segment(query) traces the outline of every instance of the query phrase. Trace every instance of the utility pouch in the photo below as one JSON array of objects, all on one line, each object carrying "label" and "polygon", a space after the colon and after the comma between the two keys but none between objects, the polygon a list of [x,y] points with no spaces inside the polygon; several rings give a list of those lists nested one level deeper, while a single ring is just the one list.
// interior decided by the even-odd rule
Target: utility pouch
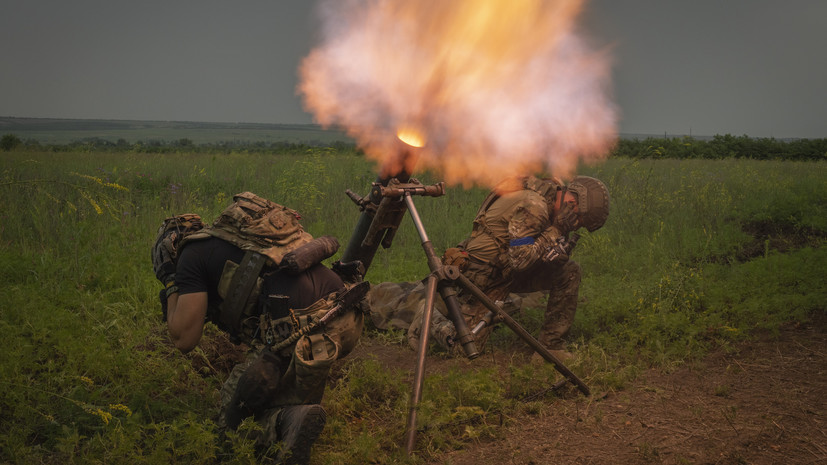
[{"label": "utility pouch", "polygon": [[466,270],[468,266],[469,257],[467,252],[463,249],[457,247],[447,248],[442,258],[443,264],[447,266],[456,266],[461,272]]},{"label": "utility pouch", "polygon": [[289,297],[281,295],[269,295],[267,296],[261,295],[261,314],[259,318],[259,326],[257,336],[269,347],[270,347],[288,338],[296,328],[292,318],[290,317],[289,302]]},{"label": "utility pouch", "polygon": [[265,314],[274,320],[284,318],[290,314],[289,303],[289,296],[271,294],[269,295],[261,295],[261,299],[262,313]]},{"label": "utility pouch", "polygon": [[303,401],[316,403],[322,397],[330,368],[333,362],[337,359],[339,350],[337,344],[327,335],[323,333],[319,333],[301,337],[296,345],[294,357],[296,382],[296,393]]}]

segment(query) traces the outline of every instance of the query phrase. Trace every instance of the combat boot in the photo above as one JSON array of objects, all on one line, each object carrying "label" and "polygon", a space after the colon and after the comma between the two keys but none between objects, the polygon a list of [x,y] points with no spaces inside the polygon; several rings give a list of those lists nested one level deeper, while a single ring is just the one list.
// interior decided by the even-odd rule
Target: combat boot
[{"label": "combat boot", "polygon": [[282,444],[283,449],[279,456],[281,463],[295,465],[308,464],[310,457],[310,452],[313,444],[321,434],[326,422],[326,414],[321,405],[317,404],[299,405],[284,407],[279,415],[278,424],[279,440]]}]

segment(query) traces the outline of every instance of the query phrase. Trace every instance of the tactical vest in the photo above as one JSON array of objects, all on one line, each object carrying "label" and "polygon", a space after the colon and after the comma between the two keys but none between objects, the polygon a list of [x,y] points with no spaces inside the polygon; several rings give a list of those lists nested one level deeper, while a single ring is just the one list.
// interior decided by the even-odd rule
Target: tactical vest
[{"label": "tactical vest", "polygon": [[246,251],[240,264],[227,261],[224,266],[218,287],[218,294],[223,300],[219,308],[210,310],[212,319],[221,327],[235,337],[247,342],[258,337],[260,309],[259,298],[262,286],[261,272],[265,266],[278,266],[288,253],[312,241],[313,237],[305,231],[299,222],[300,216],[296,211],[258,196],[250,192],[244,192],[233,196],[234,203],[227,207],[211,225],[184,238],[179,246],[179,250],[189,242],[215,237],[228,242]]}]

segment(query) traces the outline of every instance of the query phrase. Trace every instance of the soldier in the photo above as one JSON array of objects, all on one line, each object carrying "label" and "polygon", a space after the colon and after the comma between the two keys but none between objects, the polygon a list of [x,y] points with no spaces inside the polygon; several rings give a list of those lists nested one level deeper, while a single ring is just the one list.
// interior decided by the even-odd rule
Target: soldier
[{"label": "soldier", "polygon": [[[152,255],[156,275],[165,287],[161,294],[162,307],[171,338],[176,347],[186,354],[198,344],[206,320],[214,323],[234,340],[257,348],[249,361],[235,367],[221,391],[222,404],[219,427],[235,430],[244,418],[251,416],[263,427],[256,445],[263,452],[280,442],[279,459],[292,463],[305,463],[309,460],[310,448],[322,431],[327,417],[320,404],[329,369],[333,361],[346,355],[355,346],[362,329],[362,313],[338,306],[349,289],[338,274],[319,262],[336,252],[339,243],[328,236],[314,239],[302,229],[297,212],[246,192],[234,196],[234,201],[210,227],[202,228],[198,215],[183,215],[168,219],[159,231]],[[320,327],[319,320],[335,309],[336,313]]]},{"label": "soldier", "polygon": [[[505,181],[487,196],[477,214],[470,237],[455,248],[448,249],[443,257],[443,264],[456,266],[493,301],[505,302],[504,308],[514,310],[513,294],[549,290],[545,318],[538,339],[545,346],[561,361],[570,358],[571,354],[565,350],[565,337],[571,328],[576,311],[581,273],[580,266],[564,253],[549,254],[550,250],[562,250],[558,245],[566,242],[571,233],[582,227],[592,232],[603,226],[609,214],[609,195],[604,183],[592,177],[577,176],[567,185],[557,179],[522,178]],[[431,329],[432,337],[446,348],[452,345],[453,324],[444,317],[444,304],[437,302]],[[460,289],[462,310],[469,328],[473,328],[489,311]],[[390,309],[382,299],[381,292],[392,293],[392,285],[376,286],[369,297],[372,314],[387,314]],[[412,347],[419,339],[418,314],[410,320],[409,337]],[[477,348],[482,349],[492,329],[490,324],[476,335]],[[405,308],[410,308],[411,297],[399,297],[398,302],[406,303]],[[374,316],[374,320],[389,320]]]}]

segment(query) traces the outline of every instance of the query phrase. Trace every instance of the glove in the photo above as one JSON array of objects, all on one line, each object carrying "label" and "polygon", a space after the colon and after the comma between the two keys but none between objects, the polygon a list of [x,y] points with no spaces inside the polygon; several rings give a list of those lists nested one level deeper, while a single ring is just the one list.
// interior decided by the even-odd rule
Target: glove
[{"label": "glove", "polygon": [[563,202],[560,211],[553,217],[553,225],[560,231],[566,233],[577,230],[580,226],[579,214],[575,212],[572,204]]},{"label": "glove", "polygon": [[537,241],[540,246],[540,250],[543,250],[541,257],[542,261],[549,263],[554,261],[564,263],[569,260],[569,249],[567,249],[565,236],[561,234],[559,229],[555,226],[551,226],[538,237]]},{"label": "glove", "polygon": [[183,214],[168,218],[163,222],[156,235],[156,239],[151,252],[154,271],[157,279],[167,288],[174,284],[177,255],[177,246],[183,238],[204,228],[200,216],[193,214]]},{"label": "glove", "polygon": [[543,261],[548,262],[546,263],[557,262],[564,263],[569,260],[569,256],[568,251],[565,245],[566,243],[562,237],[560,241],[559,239],[553,246],[551,246],[543,257]]},{"label": "glove", "polygon": [[176,263],[175,258],[175,240],[178,234],[173,231],[167,232],[159,231],[159,235],[152,249],[152,261],[153,267],[156,277],[166,288],[173,284],[175,280]]},{"label": "glove", "polygon": [[362,282],[365,272],[362,262],[358,260],[355,260],[350,262],[345,262],[337,261],[331,265],[332,270],[346,283],[355,283]]}]

